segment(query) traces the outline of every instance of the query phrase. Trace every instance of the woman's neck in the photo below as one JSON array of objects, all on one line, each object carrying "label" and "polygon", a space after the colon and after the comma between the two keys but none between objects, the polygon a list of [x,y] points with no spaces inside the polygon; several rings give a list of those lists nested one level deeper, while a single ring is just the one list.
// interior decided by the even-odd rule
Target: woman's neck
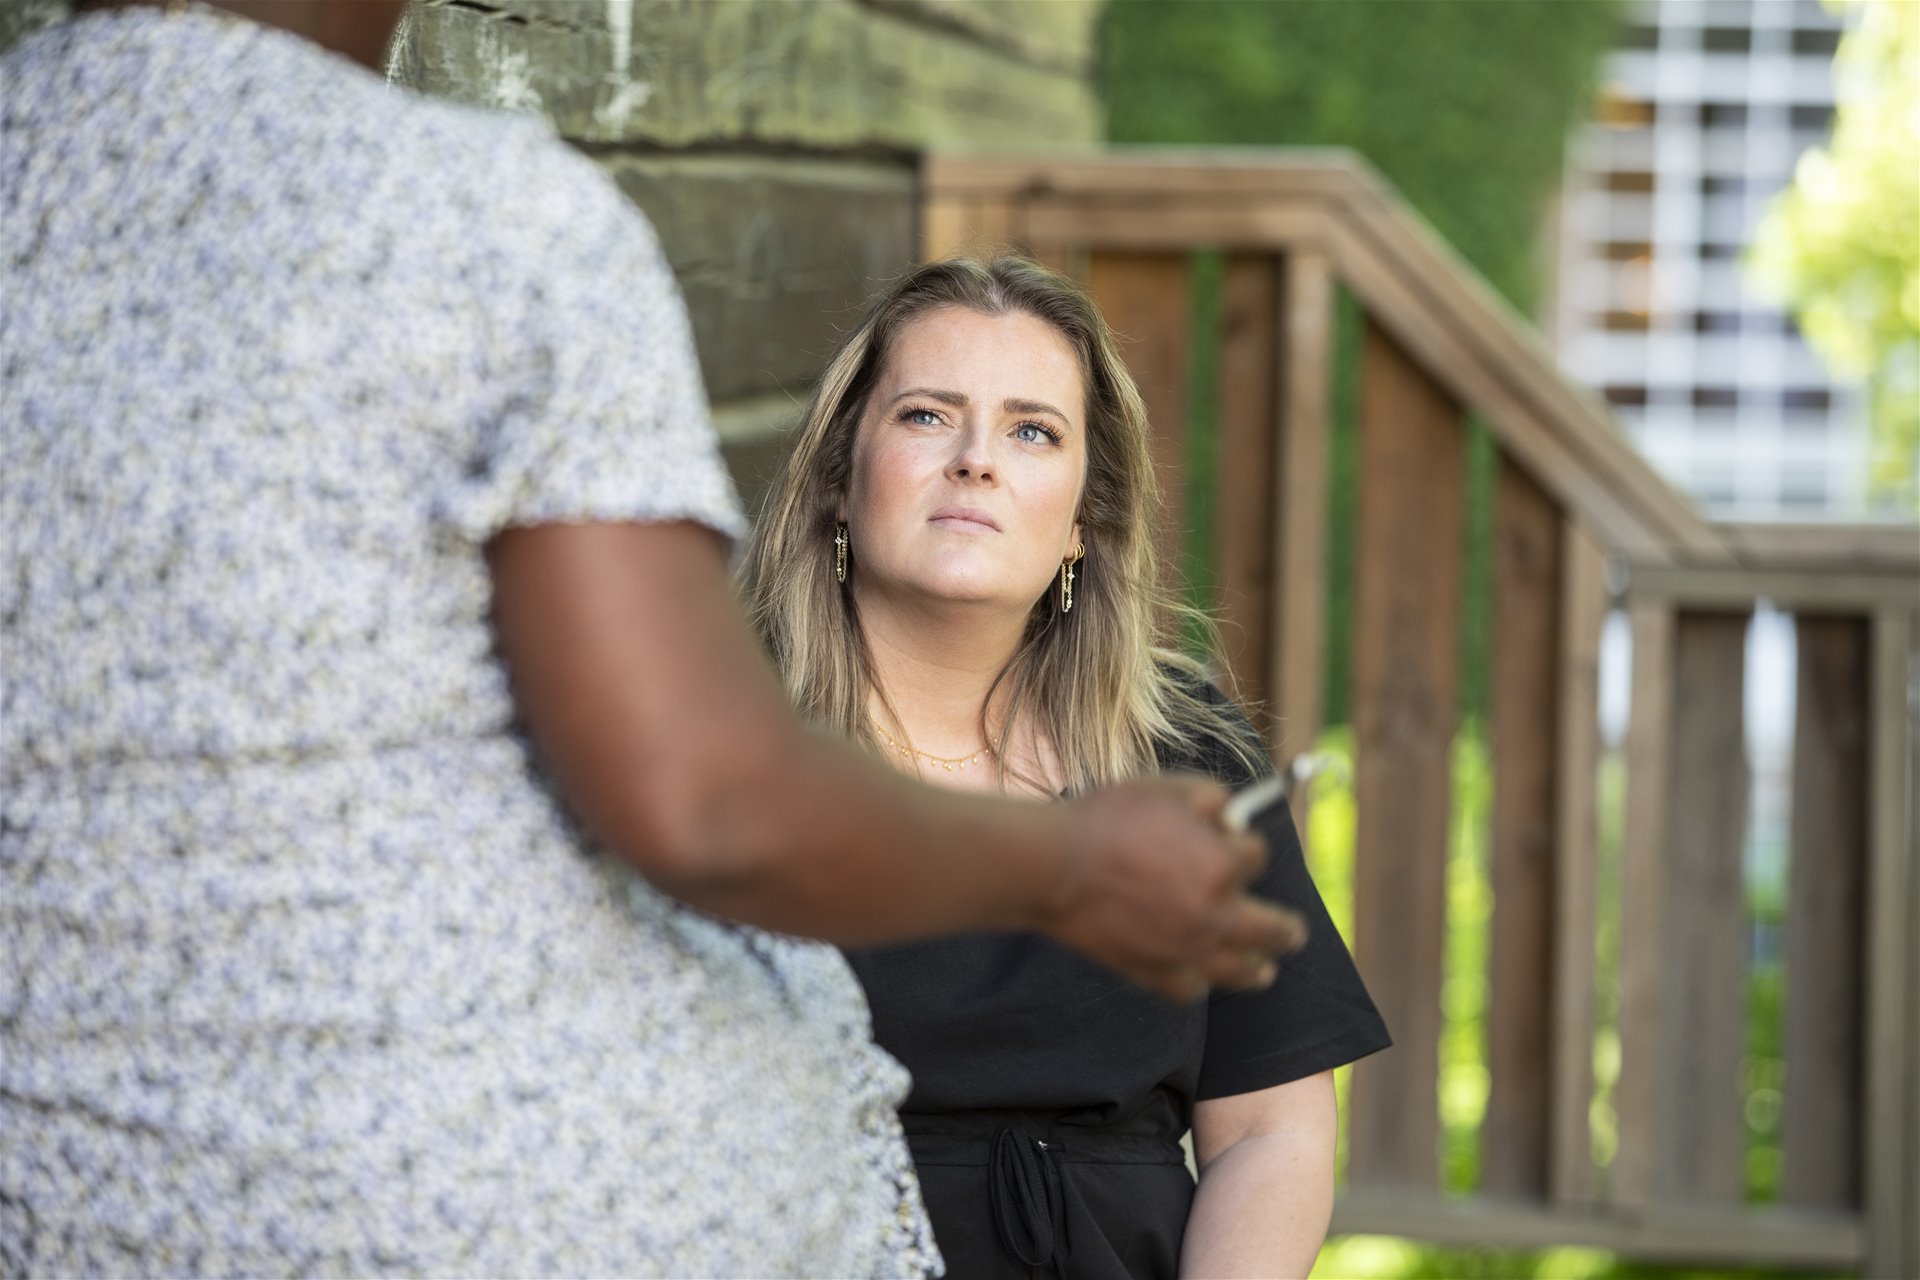
[{"label": "woman's neck", "polygon": [[998,736],[1000,708],[987,705],[990,692],[1000,701],[996,683],[1017,649],[1025,627],[1025,617],[1008,617],[980,607],[925,607],[857,594],[860,620],[877,692],[870,700],[870,714],[894,737],[906,733],[905,744],[938,757],[968,757],[988,744],[982,740],[983,729]]}]

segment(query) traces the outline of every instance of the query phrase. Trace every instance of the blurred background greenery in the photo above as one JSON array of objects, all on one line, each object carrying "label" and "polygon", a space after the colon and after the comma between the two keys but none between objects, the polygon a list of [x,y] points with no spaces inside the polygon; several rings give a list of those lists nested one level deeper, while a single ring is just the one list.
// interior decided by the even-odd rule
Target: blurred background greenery
[{"label": "blurred background greenery", "polygon": [[1872,484],[1912,511],[1920,511],[1920,5],[1910,0],[1828,0],[1829,7],[1853,15],[1855,24],[1839,50],[1836,64],[1846,92],[1828,145],[1811,149],[1799,162],[1792,187],[1778,199],[1759,229],[1751,256],[1758,273],[1792,306],[1807,337],[1833,367],[1866,381],[1870,404]]}]

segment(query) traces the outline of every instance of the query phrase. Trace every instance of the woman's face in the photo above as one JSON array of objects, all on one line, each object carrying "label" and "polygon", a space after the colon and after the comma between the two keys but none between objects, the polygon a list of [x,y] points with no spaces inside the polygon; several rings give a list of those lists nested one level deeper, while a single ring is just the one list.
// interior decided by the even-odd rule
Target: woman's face
[{"label": "woman's face", "polygon": [[856,591],[909,604],[932,601],[1000,605],[1023,616],[1051,585],[1081,539],[1076,517],[1087,466],[1082,368],[1072,347],[1054,327],[1028,314],[991,315],[953,306],[923,315],[902,329],[863,414],[854,444],[850,483],[839,517],[849,528]]}]

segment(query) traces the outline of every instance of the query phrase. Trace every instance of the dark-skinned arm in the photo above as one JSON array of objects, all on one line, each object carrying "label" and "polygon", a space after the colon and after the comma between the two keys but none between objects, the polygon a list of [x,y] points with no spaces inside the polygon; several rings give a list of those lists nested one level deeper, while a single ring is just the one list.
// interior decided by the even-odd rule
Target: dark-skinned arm
[{"label": "dark-skinned arm", "polygon": [[1040,929],[1174,999],[1197,997],[1205,983],[1242,986],[1267,976],[1270,956],[1298,945],[1298,923],[1241,892],[1265,857],[1257,838],[1223,836],[1216,825],[1224,791],[1200,780],[1141,781],[1068,806],[985,799],[920,786],[797,722],[736,607],[719,536],[697,524],[603,524],[511,528],[489,543],[496,624],[519,702],[563,794],[590,831],[659,887],[702,910],[768,928],[854,945],[982,929]]}]

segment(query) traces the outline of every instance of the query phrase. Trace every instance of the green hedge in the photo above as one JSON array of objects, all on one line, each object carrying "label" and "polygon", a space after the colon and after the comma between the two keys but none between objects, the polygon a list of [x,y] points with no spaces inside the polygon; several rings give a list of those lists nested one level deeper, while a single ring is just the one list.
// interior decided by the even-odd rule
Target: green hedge
[{"label": "green hedge", "polygon": [[[1324,145],[1352,147],[1383,173],[1460,253],[1523,312],[1532,312],[1544,281],[1543,219],[1560,179],[1565,140],[1590,99],[1594,75],[1621,19],[1617,0],[1111,0],[1103,20],[1101,75],[1111,141],[1205,145]],[[1351,353],[1358,324],[1350,309],[1343,317],[1342,363],[1336,388],[1326,715],[1336,723],[1346,714],[1353,455]],[[1485,627],[1492,454],[1476,427],[1469,476],[1468,583],[1462,681],[1464,710],[1485,708]],[[1190,562],[1204,583],[1211,547],[1203,533],[1190,550]],[[1188,477],[1196,523],[1203,523],[1206,478]],[[1203,313],[1196,338],[1204,348],[1209,324]],[[1211,398],[1198,388],[1192,404],[1204,410]],[[1211,443],[1201,440],[1193,457],[1211,457]],[[1203,437],[1211,425],[1204,413],[1193,421]],[[1203,279],[1195,304],[1206,305],[1209,282]],[[1213,368],[1202,352],[1195,371]]]},{"label": "green hedge", "polygon": [[1539,230],[1542,210],[1559,182],[1565,137],[1589,100],[1594,73],[1617,28],[1620,6],[1613,0],[1112,0],[1103,18],[1102,79],[1110,140],[1122,142],[1352,146],[1378,167],[1497,288],[1523,310],[1532,304],[1540,282]]}]

